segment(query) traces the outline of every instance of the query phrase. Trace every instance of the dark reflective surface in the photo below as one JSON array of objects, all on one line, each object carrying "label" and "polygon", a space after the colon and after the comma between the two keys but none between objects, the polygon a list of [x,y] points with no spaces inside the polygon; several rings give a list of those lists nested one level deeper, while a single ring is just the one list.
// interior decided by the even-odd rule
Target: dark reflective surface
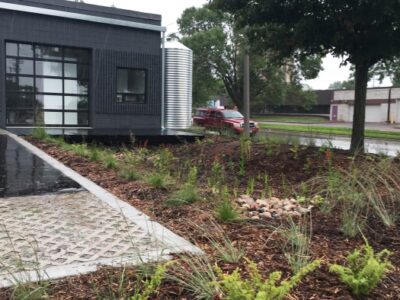
[{"label": "dark reflective surface", "polygon": [[76,188],[81,188],[78,184],[65,176],[60,172],[52,167],[36,156],[32,154],[23,147],[7,136],[0,135],[0,197],[4,197],[41,194],[58,191],[63,189]]},{"label": "dark reflective surface", "polygon": [[[129,144],[133,140],[138,143],[146,142],[146,143],[155,145],[160,144],[169,144],[191,142],[204,138],[204,135],[181,130],[165,129],[164,130],[158,129],[89,129],[48,128],[46,131],[49,135],[56,136],[63,136],[66,141],[71,142],[85,142],[92,143],[90,142],[101,143],[107,145]],[[7,130],[21,136],[32,135],[32,128],[18,128],[8,127]]]}]

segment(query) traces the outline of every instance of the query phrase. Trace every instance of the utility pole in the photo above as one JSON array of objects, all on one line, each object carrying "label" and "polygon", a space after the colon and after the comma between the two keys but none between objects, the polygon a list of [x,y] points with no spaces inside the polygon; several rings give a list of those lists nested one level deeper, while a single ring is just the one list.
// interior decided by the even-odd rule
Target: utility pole
[{"label": "utility pole", "polygon": [[392,96],[392,87],[390,87],[389,92],[388,103],[387,118],[387,123],[391,124],[391,104],[392,98],[391,100]]},{"label": "utility pole", "polygon": [[244,73],[243,79],[244,83],[243,90],[243,98],[244,104],[243,102],[244,114],[244,134],[247,139],[250,135],[250,126],[249,122],[250,116],[250,63],[249,54],[247,50],[244,56],[244,70],[243,75]]}]

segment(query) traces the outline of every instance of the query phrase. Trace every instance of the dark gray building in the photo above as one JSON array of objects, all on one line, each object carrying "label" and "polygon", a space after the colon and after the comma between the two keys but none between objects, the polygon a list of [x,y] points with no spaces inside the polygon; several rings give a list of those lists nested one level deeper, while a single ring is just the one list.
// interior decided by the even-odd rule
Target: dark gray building
[{"label": "dark gray building", "polygon": [[0,128],[44,126],[104,129],[161,129],[163,100],[163,53],[161,49],[165,28],[161,27],[161,16],[156,15],[61,0],[0,0]]}]

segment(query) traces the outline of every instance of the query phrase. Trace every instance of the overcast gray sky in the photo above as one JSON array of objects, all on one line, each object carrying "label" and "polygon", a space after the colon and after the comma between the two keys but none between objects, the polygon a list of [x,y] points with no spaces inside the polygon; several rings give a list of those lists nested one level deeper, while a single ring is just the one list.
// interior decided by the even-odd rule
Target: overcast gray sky
[{"label": "overcast gray sky", "polygon": [[[180,17],[185,8],[193,6],[198,7],[209,1],[205,0],[83,0],[87,3],[108,6],[114,5],[118,8],[127,9],[158,14],[162,14],[163,25],[168,27],[168,33],[177,32],[177,27],[176,20]],[[313,80],[304,82],[309,85],[314,89],[326,89],[332,82],[347,80],[349,75],[349,66],[344,67],[340,67],[341,60],[330,56],[328,56],[323,62],[324,71],[320,73],[318,78]],[[390,83],[385,81],[384,85],[388,85]]]}]

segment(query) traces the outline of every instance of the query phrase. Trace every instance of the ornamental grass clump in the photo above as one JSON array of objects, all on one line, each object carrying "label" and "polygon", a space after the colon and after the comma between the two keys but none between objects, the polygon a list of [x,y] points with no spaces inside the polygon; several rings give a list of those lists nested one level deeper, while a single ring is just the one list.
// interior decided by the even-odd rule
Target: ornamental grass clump
[{"label": "ornamental grass clump", "polygon": [[155,188],[161,189],[165,189],[170,185],[171,181],[169,176],[161,173],[153,173],[149,175],[148,175],[146,179],[146,182],[150,185]]},{"label": "ornamental grass clump", "polygon": [[292,218],[289,218],[287,227],[283,229],[278,231],[286,240],[286,242],[283,247],[283,250],[293,272],[295,273],[305,266],[310,262],[311,258],[311,253],[310,249],[312,233],[312,225],[311,218],[302,217],[297,224]]},{"label": "ornamental grass clump", "polygon": [[222,222],[229,222],[237,220],[239,218],[239,214],[237,210],[235,208],[230,200],[226,199],[221,202],[218,206],[216,211],[217,215],[217,218]]},{"label": "ornamental grass clump", "polygon": [[247,262],[247,266],[249,270],[249,279],[243,279],[240,269],[236,269],[232,274],[224,274],[222,270],[217,266],[215,271],[218,275],[218,280],[214,283],[222,292],[224,300],[277,300],[284,299],[289,294],[292,289],[300,283],[304,276],[313,271],[320,265],[320,261],[316,260],[302,268],[294,275],[289,279],[281,281],[282,273],[280,272],[274,272],[269,275],[268,279],[264,280],[261,276],[256,264],[248,259]]},{"label": "ornamental grass clump", "polygon": [[123,178],[129,181],[136,181],[140,179],[140,176],[138,172],[134,168],[130,167],[126,167],[121,170],[120,175]]},{"label": "ornamental grass clump", "polygon": [[400,167],[390,159],[382,159],[370,158],[369,162],[356,160],[351,164],[349,168],[330,168],[326,174],[314,178],[307,183],[309,193],[308,197],[312,198],[318,195],[324,199],[324,203],[320,206],[322,211],[329,213],[337,207],[341,215],[341,228],[344,235],[352,237],[356,236],[363,227],[373,218],[380,221],[383,226],[389,227],[393,226],[399,217],[398,210],[400,207]]},{"label": "ornamental grass clump", "polygon": [[167,205],[172,206],[178,206],[182,205],[191,204],[201,199],[201,198],[198,192],[196,184],[197,184],[197,176],[198,172],[196,167],[192,167],[189,172],[187,179],[187,181],[183,186],[183,187],[174,193],[166,202]]},{"label": "ornamental grass clump", "polygon": [[365,239],[365,245],[359,249],[357,249],[347,256],[347,266],[335,264],[330,265],[330,272],[336,273],[341,281],[348,286],[353,295],[359,298],[365,297],[367,295],[377,286],[386,273],[388,273],[392,267],[389,259],[391,252],[385,249],[376,254],[373,248],[368,243]]}]

